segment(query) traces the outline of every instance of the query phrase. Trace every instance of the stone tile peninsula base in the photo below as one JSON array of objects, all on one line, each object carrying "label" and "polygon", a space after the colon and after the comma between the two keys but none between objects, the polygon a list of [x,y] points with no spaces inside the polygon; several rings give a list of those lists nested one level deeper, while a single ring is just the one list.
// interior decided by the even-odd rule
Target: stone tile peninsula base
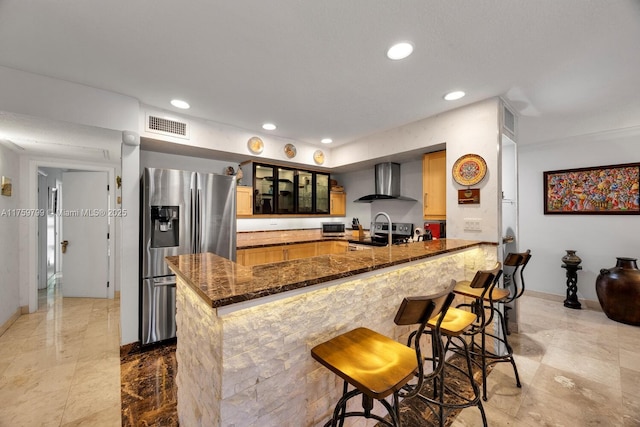
[{"label": "stone tile peninsula base", "polygon": [[[359,326],[364,326],[405,343],[411,328],[395,326],[393,318],[403,296],[428,294],[445,289],[451,279],[470,280],[477,269],[486,268],[496,262],[497,245],[479,244],[473,247],[324,283],[247,302],[212,308],[185,279],[178,276],[177,293],[177,358],[178,416],[181,425],[232,426],[321,426],[328,420],[335,404],[342,393],[342,381],[311,358],[310,349],[320,343]],[[385,410],[380,406],[373,409],[384,416]],[[357,419],[348,419],[346,425],[352,425]]]}]

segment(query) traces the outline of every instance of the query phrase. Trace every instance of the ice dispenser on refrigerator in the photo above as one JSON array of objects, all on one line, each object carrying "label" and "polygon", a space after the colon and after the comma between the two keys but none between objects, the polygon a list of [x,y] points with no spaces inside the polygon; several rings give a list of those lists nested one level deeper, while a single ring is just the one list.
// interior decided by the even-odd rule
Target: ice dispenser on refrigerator
[{"label": "ice dispenser on refrigerator", "polygon": [[151,247],[157,248],[162,247],[170,247],[179,246],[179,206],[151,206],[151,212],[150,210],[152,224],[151,235]]}]

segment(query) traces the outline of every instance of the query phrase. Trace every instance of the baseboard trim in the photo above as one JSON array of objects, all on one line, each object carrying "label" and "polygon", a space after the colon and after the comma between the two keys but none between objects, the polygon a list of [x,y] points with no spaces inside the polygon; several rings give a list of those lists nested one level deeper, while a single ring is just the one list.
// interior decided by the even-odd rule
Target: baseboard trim
[{"label": "baseboard trim", "polygon": [[22,308],[20,306],[13,315],[5,322],[0,327],[0,336],[2,336],[9,328],[21,315]]},{"label": "baseboard trim", "polygon": [[[561,295],[551,294],[527,289],[525,292],[525,295],[533,296],[534,297],[557,302],[564,302],[567,296]],[[579,302],[584,306],[589,309],[598,311],[602,311],[602,308],[598,300],[591,300],[578,298]]]},{"label": "baseboard trim", "polygon": [[20,313],[23,314],[27,314],[31,313],[29,311],[29,307],[28,305],[26,306],[21,306],[20,309]]}]

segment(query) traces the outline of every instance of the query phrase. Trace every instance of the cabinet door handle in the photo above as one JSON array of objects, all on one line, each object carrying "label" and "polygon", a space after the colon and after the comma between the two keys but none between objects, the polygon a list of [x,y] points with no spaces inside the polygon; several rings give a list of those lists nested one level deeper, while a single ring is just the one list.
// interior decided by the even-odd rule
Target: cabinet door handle
[{"label": "cabinet door handle", "polygon": [[424,204],[424,208],[427,208],[428,202],[427,204],[428,197],[428,193],[424,193],[423,200]]}]

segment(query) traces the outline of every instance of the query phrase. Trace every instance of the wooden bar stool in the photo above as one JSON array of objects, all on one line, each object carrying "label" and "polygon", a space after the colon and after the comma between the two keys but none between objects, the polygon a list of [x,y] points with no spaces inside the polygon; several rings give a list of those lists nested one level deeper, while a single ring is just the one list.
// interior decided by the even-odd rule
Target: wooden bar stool
[{"label": "wooden bar stool", "polygon": [[[447,411],[455,410],[475,406],[479,408],[482,418],[483,426],[487,427],[487,419],[482,403],[478,386],[474,379],[472,365],[471,352],[463,336],[476,322],[477,316],[469,311],[449,306],[443,317],[429,319],[427,325],[431,330],[432,358],[423,358],[427,361],[432,360],[432,372],[425,376],[425,380],[432,379],[432,392],[429,397],[427,387],[423,387],[417,398],[425,402],[431,411],[437,417],[440,427],[444,426]],[[447,374],[444,367],[456,371],[468,380],[473,390],[473,396],[469,398],[463,395],[454,387],[447,382]],[[466,369],[465,370],[446,359],[447,352],[452,345],[457,349],[457,353],[464,356]],[[456,286],[456,282],[452,280],[452,287]],[[411,335],[408,341],[411,342]]]},{"label": "wooden bar stool", "polygon": [[[426,323],[436,315],[433,335],[439,337],[439,325],[454,298],[452,290],[456,283],[452,281],[449,289],[445,293],[427,297],[412,297],[404,299],[395,317],[395,323],[399,325],[419,324],[418,330],[412,333],[415,347],[407,346],[362,326],[316,346],[311,351],[312,357],[344,380],[343,395],[336,404],[332,418],[324,426],[342,426],[345,418],[357,416],[374,419],[387,426],[400,427],[399,399],[415,396],[419,393],[424,381],[430,377],[424,374],[423,358],[420,347],[420,338],[426,327]],[[361,395],[363,411],[347,412],[346,407],[348,400]],[[379,401],[388,412],[389,420],[372,413],[374,400]],[[393,395],[393,400],[390,404],[385,398]],[[349,391],[349,385],[355,388]]]},{"label": "wooden bar stool", "polygon": [[504,288],[510,291],[509,297],[499,301],[499,302],[504,305],[505,331],[506,335],[510,335],[509,324],[509,311],[513,308],[507,305],[508,304],[512,303],[522,296],[525,290],[525,284],[523,272],[531,257],[531,251],[527,250],[526,252],[520,253],[509,253],[504,260],[504,271],[503,278]]},{"label": "wooden bar stool", "polygon": [[[479,365],[482,371],[483,389],[483,399],[487,401],[487,368],[495,363],[504,362],[510,362],[513,368],[517,386],[521,387],[519,376],[513,355],[513,351],[507,340],[505,319],[495,305],[509,297],[509,290],[495,287],[502,274],[502,264],[498,261],[492,270],[481,270],[477,272],[472,281],[459,281],[454,288],[454,293],[475,299],[472,303],[460,304],[456,307],[469,307],[477,316],[477,320],[471,328],[464,334],[471,338],[471,354],[480,360]],[[495,343],[504,345],[505,349],[504,354],[499,354],[495,351],[489,350],[486,345],[487,337],[493,338]],[[495,313],[498,313],[499,324],[503,332],[502,336],[487,330],[492,325]],[[480,345],[476,341],[477,336],[480,340]]]}]

